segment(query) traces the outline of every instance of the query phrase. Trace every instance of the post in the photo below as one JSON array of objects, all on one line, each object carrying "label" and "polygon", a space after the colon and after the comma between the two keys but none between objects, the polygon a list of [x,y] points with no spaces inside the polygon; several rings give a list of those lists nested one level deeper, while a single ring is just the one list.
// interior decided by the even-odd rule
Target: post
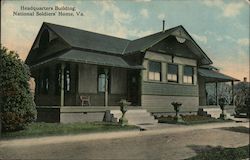
[{"label": "post", "polygon": [[232,90],[232,100],[231,104],[234,105],[234,81],[231,82]]},{"label": "post", "polygon": [[60,102],[61,106],[64,106],[64,71],[65,65],[63,62],[61,65],[61,104]]},{"label": "post", "polygon": [[105,106],[108,106],[108,69],[104,69],[105,75]]},{"label": "post", "polygon": [[217,88],[218,86],[216,81],[215,84],[215,93],[216,101],[216,105],[218,105],[218,95],[217,91],[218,89]]}]

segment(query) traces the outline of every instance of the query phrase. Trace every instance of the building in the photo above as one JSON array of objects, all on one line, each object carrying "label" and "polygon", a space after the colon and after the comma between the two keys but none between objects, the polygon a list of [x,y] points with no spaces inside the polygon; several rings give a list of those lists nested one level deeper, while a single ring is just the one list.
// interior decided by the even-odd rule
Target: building
[{"label": "building", "polygon": [[[49,23],[43,23],[26,60],[26,64],[30,65],[31,75],[36,81],[35,94],[35,102],[38,107],[38,116],[49,119],[52,121],[61,121],[65,118],[66,114],[72,118],[78,113],[86,117],[87,121],[96,116],[102,117],[105,110],[118,109],[120,99],[125,99],[131,102],[131,109],[136,108],[143,108],[152,113],[167,112],[174,112],[170,102],[177,101],[182,103],[182,112],[196,112],[199,106],[206,105],[206,97],[205,84],[213,82],[232,82],[238,80],[229,76],[219,73],[215,68],[211,66],[212,61],[196,43],[183,26],[179,26],[144,37],[134,40],[129,40],[82,30]],[[84,97],[87,106],[83,107],[81,102],[81,97]]]}]

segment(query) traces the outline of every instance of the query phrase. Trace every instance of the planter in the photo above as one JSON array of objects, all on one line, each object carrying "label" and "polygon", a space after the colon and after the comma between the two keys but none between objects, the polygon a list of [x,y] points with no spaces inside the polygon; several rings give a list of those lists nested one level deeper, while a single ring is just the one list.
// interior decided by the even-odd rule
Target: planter
[{"label": "planter", "polygon": [[122,116],[119,120],[119,123],[123,126],[128,125],[128,121],[125,117],[125,113],[127,112],[127,106],[131,104],[131,103],[127,101],[124,99],[123,98],[120,102],[120,111],[122,112]]},{"label": "planter", "polygon": [[176,113],[176,114],[174,118],[175,121],[178,122],[185,122],[181,119],[183,118],[179,115],[181,105],[183,104],[179,102],[173,102],[170,104],[172,104]]}]

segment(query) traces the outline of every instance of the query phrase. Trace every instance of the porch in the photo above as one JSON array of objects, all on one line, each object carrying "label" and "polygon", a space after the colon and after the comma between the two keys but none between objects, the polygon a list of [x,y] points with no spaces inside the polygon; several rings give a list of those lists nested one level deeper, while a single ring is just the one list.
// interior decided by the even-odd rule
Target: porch
[{"label": "porch", "polygon": [[204,66],[198,69],[199,93],[199,105],[208,108],[213,108],[217,107],[217,109],[219,104],[218,102],[220,98],[226,98],[226,104],[232,106],[233,108],[234,104],[234,83],[239,80],[221,73],[219,72],[217,68],[210,66]]},{"label": "porch", "polygon": [[[36,85],[35,96],[35,102],[37,106],[61,106],[59,107],[67,106],[71,107],[84,105],[86,110],[90,105],[92,109],[101,106],[118,106],[121,99],[125,99],[131,102],[132,107],[140,105],[140,92],[141,74],[142,66],[134,66],[127,63],[122,57],[107,54],[75,50],[71,50],[60,56],[55,59],[38,64],[31,67],[32,76],[35,78]],[[83,103],[80,97],[87,97],[88,100]]]},{"label": "porch", "polygon": [[[63,123],[86,122],[99,122],[104,121],[106,115],[107,116],[111,116],[112,120],[114,118],[117,123],[122,114],[121,113],[119,106],[107,106],[109,107],[99,106],[84,107],[80,106],[66,106],[62,107],[58,106],[38,106],[37,109],[38,113],[37,120],[39,122],[47,122],[54,123],[58,122]],[[128,111],[126,113],[126,118],[128,119],[128,123],[130,124],[137,125],[145,123],[150,124],[158,123],[157,122],[151,114],[150,112],[140,106],[129,106],[127,107]]]}]

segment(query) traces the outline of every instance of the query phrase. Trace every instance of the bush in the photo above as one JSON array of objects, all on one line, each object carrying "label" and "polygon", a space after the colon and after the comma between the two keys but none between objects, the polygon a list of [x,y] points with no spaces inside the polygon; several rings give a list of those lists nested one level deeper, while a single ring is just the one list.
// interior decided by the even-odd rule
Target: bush
[{"label": "bush", "polygon": [[28,82],[30,78],[30,74],[28,66],[24,64],[22,60],[18,58],[18,54],[12,51],[7,51],[7,49],[1,46],[0,61],[0,99],[1,113],[2,127],[3,131],[13,131],[22,129],[29,123],[35,120],[36,116],[36,112],[35,105],[32,94],[30,92],[29,84]]}]

